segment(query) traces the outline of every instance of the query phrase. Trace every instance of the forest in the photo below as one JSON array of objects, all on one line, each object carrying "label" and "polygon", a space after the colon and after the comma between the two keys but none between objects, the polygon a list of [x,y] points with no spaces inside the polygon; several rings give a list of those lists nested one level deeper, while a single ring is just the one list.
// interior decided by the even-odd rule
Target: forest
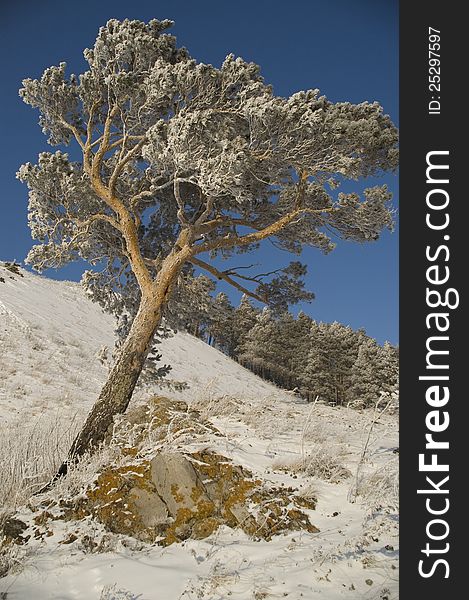
[{"label": "forest", "polygon": [[338,322],[330,323],[318,322],[301,311],[295,316],[287,310],[276,311],[267,307],[257,308],[247,296],[243,295],[238,306],[234,306],[225,292],[212,296],[215,286],[209,278],[202,275],[193,280],[192,301],[187,307],[187,312],[180,315],[180,327],[207,342],[259,376],[287,390],[293,390],[310,402],[317,398],[330,404],[360,408],[374,405],[379,397],[383,400],[397,397],[399,372],[399,348],[387,342],[380,345],[362,329],[355,330]]}]

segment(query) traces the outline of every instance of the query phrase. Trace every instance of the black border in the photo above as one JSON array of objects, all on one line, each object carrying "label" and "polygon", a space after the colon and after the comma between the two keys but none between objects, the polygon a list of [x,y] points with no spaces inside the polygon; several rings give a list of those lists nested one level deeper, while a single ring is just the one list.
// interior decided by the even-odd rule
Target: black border
[{"label": "black border", "polygon": [[[469,329],[464,319],[465,293],[469,254],[466,244],[465,217],[469,199],[462,189],[462,179],[469,175],[469,161],[462,162],[467,153],[461,149],[465,137],[467,106],[464,89],[467,85],[464,57],[468,55],[463,27],[467,28],[462,12],[463,3],[428,0],[423,3],[404,1],[400,2],[400,126],[401,130],[400,197],[400,383],[401,429],[400,452],[401,461],[400,584],[400,598],[405,599],[444,600],[466,596],[463,565],[466,561],[465,532],[467,528],[466,503],[463,486],[469,478],[464,465],[466,454],[465,441],[469,434],[463,411],[469,400],[464,374],[469,368],[464,341]],[[450,417],[450,427],[439,437],[450,441],[450,449],[441,452],[440,462],[446,459],[449,463],[449,491],[450,509],[444,517],[451,526],[447,541],[450,545],[448,554],[435,556],[445,558],[450,565],[449,577],[445,579],[445,569],[440,566],[430,578],[422,578],[418,572],[419,560],[426,558],[421,552],[427,541],[425,529],[431,517],[425,509],[425,496],[417,494],[417,489],[427,487],[424,477],[430,473],[419,473],[417,456],[425,450],[425,416],[431,409],[425,401],[425,391],[429,384],[417,378],[426,372],[426,341],[430,333],[425,324],[426,313],[433,311],[426,306],[426,270],[429,264],[425,255],[427,245],[436,248],[441,243],[446,243],[451,251],[449,261],[439,263],[450,267],[449,287],[457,288],[460,296],[459,308],[448,310],[451,324],[449,330],[449,377],[450,399],[446,408]],[[449,185],[444,186],[450,195],[450,225],[443,233],[450,235],[450,241],[442,242],[443,232],[431,231],[425,223],[427,210],[426,155],[431,150],[449,150]],[[430,115],[427,110],[431,94],[428,88],[428,27],[441,30],[441,115]],[[435,473],[435,480],[441,479],[442,473]]]}]

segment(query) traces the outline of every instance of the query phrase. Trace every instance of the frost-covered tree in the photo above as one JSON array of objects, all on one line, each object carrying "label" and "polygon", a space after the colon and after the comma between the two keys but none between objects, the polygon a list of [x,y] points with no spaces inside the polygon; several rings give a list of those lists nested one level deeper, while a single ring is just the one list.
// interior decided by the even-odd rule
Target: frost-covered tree
[{"label": "frost-covered tree", "polygon": [[238,358],[239,362],[259,375],[285,388],[289,388],[297,384],[295,373],[292,367],[293,358],[295,353],[296,338],[291,335],[295,326],[295,319],[291,314],[286,312],[276,318],[272,310],[266,308],[258,316],[254,325],[240,341]]},{"label": "frost-covered tree", "polygon": [[275,380],[278,375],[277,369],[282,366],[278,363],[277,358],[281,349],[278,340],[278,327],[272,312],[269,308],[265,308],[258,316],[254,325],[243,339],[239,351],[239,359],[240,363],[262,377],[269,380]]},{"label": "frost-covered tree", "polygon": [[330,324],[324,323],[313,323],[310,330],[309,341],[311,347],[304,372],[304,385],[321,398],[327,401],[342,404],[350,401],[352,369],[358,356],[359,347],[366,335],[363,330],[354,331],[351,327],[335,322]]},{"label": "frost-covered tree", "polygon": [[367,406],[381,397],[395,397],[398,391],[398,349],[387,342],[381,347],[361,329],[354,331],[351,327],[338,323],[318,323],[302,312],[295,318],[287,312],[277,316],[270,310],[264,309],[247,332],[240,337],[238,361],[258,374],[284,388],[298,388],[302,396],[310,400],[318,396],[322,400],[342,405]]},{"label": "frost-covered tree", "polygon": [[356,332],[349,327],[337,322],[328,325],[328,335],[330,347],[331,359],[330,363],[332,381],[335,388],[335,401],[340,404],[344,404],[348,399],[350,386],[351,370],[356,360],[363,333],[362,329]]},{"label": "frost-covered tree", "polygon": [[312,318],[302,311],[300,311],[296,320],[290,330],[289,335],[290,335],[294,345],[294,350],[290,359],[291,368],[295,376],[298,381],[297,385],[303,385],[303,374],[306,366],[311,345],[310,340],[310,333],[313,322]]},{"label": "frost-covered tree", "polygon": [[81,155],[77,161],[61,151],[40,153],[38,164],[23,164],[18,175],[30,188],[29,219],[32,235],[39,242],[29,253],[28,260],[36,269],[56,268],[79,258],[105,267],[99,272],[87,272],[82,283],[93,290],[93,297],[105,306],[118,297],[131,319],[130,329],[101,393],[71,449],[70,458],[81,454],[102,440],[115,414],[126,410],[155,333],[181,280],[194,266],[258,299],[273,304],[286,301],[279,288],[293,300],[305,293],[300,282],[304,269],[297,262],[272,281],[260,280],[239,269],[220,270],[211,259],[254,251],[265,238],[274,238],[277,246],[298,255],[306,245],[328,252],[335,246],[326,232],[332,231],[340,238],[362,242],[377,239],[382,230],[393,225],[386,186],[365,189],[363,195],[333,191],[344,180],[357,180],[397,168],[397,131],[378,103],[332,103],[315,89],[296,93],[287,98],[275,96],[271,86],[264,82],[258,66],[230,55],[219,68],[195,61],[166,31],[173,23],[155,20],[148,22],[111,20],[100,30],[93,48],[83,52],[88,65],[84,74],[67,76],[65,63],[47,68],[40,79],[26,79],[19,94],[27,104],[39,109],[42,128],[52,146],[76,144]]},{"label": "frost-covered tree", "polygon": [[304,372],[304,378],[306,385],[314,396],[318,395],[320,399],[328,402],[337,401],[337,389],[334,380],[334,362],[337,351],[335,341],[329,334],[329,328],[327,324],[313,322],[311,328],[309,337],[310,345],[310,350],[307,363]]},{"label": "frost-covered tree", "polygon": [[208,342],[229,355],[231,355],[234,342],[233,333],[234,308],[226,294],[221,291],[214,299],[211,305],[210,316],[210,324],[208,330],[209,339]]},{"label": "frost-covered tree", "polygon": [[358,406],[368,406],[377,402],[383,389],[383,379],[380,361],[380,348],[374,339],[366,337],[360,345],[357,358],[352,368],[351,379],[350,393],[354,403]]},{"label": "frost-covered tree", "polygon": [[298,322],[290,312],[284,312],[278,318],[276,325],[276,338],[270,342],[276,354],[276,359],[272,360],[272,367],[276,368],[279,374],[276,383],[284,388],[291,389],[297,386],[299,382],[295,368],[296,366],[296,358],[297,346],[300,345]]},{"label": "frost-covered tree", "polygon": [[177,329],[182,329],[198,337],[202,337],[207,333],[211,320],[211,316],[213,301],[212,293],[216,290],[216,284],[212,279],[202,274],[196,277],[185,277],[183,284],[180,277],[179,285],[175,289],[173,296],[166,310],[165,315],[170,324]]},{"label": "frost-covered tree", "polygon": [[398,348],[386,341],[380,349],[378,359],[379,363],[380,377],[382,387],[382,391],[388,398],[398,393],[399,381],[399,355]]},{"label": "frost-covered tree", "polygon": [[260,310],[255,308],[247,295],[243,294],[241,298],[239,306],[235,308],[233,323],[233,356],[237,358],[240,351],[240,346],[248,333],[256,323]]}]

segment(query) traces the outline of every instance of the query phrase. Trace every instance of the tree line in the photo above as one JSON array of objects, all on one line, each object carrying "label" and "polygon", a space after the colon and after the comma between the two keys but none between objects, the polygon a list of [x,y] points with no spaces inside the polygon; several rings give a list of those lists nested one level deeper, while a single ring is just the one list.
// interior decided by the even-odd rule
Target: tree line
[{"label": "tree line", "polygon": [[302,397],[312,401],[317,396],[326,402],[357,407],[373,405],[381,396],[390,397],[398,392],[399,358],[399,348],[387,342],[381,346],[362,329],[356,330],[337,322],[331,323],[317,322],[302,311],[296,317],[287,310],[279,313],[269,308],[258,309],[245,294],[237,307],[233,306],[228,296],[223,292],[213,297],[211,293],[215,287],[211,280],[203,275],[194,279],[192,301],[186,305],[188,311],[181,315],[181,324],[184,329],[220,350],[259,376],[289,390],[296,389]]}]

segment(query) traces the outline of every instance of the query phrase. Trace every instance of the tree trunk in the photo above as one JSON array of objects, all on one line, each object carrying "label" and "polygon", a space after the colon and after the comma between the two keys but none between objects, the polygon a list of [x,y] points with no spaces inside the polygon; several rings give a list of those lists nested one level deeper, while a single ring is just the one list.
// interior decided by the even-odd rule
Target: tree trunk
[{"label": "tree trunk", "polygon": [[69,452],[67,461],[62,464],[53,479],[37,493],[41,493],[51,487],[56,480],[67,473],[68,465],[87,452],[93,450],[103,441],[115,415],[125,413],[151,347],[154,335],[161,322],[164,309],[171,295],[173,287],[185,262],[191,254],[190,246],[186,245],[172,252],[165,260],[156,281],[142,290],[142,297],[138,311],[133,321],[128,335],[119,352],[118,357],[98,398],[79,433],[75,439]]},{"label": "tree trunk", "polygon": [[127,408],[151,347],[154,334],[162,318],[162,303],[148,298],[143,298],[128,335],[120,350],[118,357],[98,398],[87,418],[80,432],[74,441],[69,453],[69,460],[75,459],[102,442],[113,420],[114,415],[124,413]]},{"label": "tree trunk", "polygon": [[50,488],[57,479],[67,474],[68,464],[74,462],[86,452],[94,449],[103,441],[115,415],[124,413],[127,408],[151,347],[154,334],[161,321],[164,305],[160,296],[155,298],[142,298],[139,308],[127,337],[119,352],[118,357],[99,396],[69,451],[67,460],[63,462],[53,479],[37,492],[42,493]]}]

